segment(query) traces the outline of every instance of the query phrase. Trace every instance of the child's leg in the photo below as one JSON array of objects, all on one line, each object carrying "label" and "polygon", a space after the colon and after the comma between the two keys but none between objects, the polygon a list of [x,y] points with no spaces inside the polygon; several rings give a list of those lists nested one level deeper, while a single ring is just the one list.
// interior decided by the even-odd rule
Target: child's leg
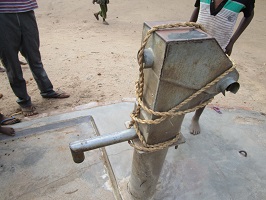
[{"label": "child's leg", "polygon": [[205,108],[206,107],[203,107],[201,108],[197,110],[196,110],[191,122],[190,129],[190,133],[194,135],[195,135],[199,134],[201,130],[200,131],[199,119],[201,115]]},{"label": "child's leg", "polygon": [[100,5],[101,9],[100,16],[103,18],[104,22],[107,17],[107,4],[102,4]]},{"label": "child's leg", "polygon": [[96,13],[94,13],[95,18],[98,20],[99,20],[99,17],[98,16],[100,12]]}]

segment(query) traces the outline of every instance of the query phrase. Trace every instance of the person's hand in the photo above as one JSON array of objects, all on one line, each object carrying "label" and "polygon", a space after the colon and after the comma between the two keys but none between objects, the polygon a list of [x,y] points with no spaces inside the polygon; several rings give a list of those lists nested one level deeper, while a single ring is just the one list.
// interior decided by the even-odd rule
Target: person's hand
[{"label": "person's hand", "polygon": [[225,51],[225,52],[229,57],[231,55],[233,47],[234,44],[232,42],[228,42],[230,43],[226,46]]}]

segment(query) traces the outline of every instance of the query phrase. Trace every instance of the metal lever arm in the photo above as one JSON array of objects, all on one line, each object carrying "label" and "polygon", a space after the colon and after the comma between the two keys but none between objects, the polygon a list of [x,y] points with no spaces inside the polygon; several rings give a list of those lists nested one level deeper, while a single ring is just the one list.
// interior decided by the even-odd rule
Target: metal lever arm
[{"label": "metal lever arm", "polygon": [[88,139],[73,142],[69,144],[73,159],[75,163],[80,163],[84,161],[85,157],[84,152],[103,147],[118,143],[123,142],[137,138],[137,133],[136,135],[135,129],[129,129],[127,130],[113,133],[95,137]]}]

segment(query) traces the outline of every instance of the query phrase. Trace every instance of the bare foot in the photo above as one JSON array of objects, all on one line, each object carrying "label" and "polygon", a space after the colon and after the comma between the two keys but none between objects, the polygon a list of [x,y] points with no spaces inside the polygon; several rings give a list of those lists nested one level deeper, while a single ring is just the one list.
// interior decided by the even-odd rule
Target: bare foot
[{"label": "bare foot", "polygon": [[94,13],[95,18],[98,20],[99,20],[98,13]]},{"label": "bare foot", "polygon": [[32,106],[25,107],[21,107],[22,114],[26,117],[29,116],[37,115],[39,113],[37,112],[35,107],[31,105]]},{"label": "bare foot", "polygon": [[205,108],[206,107],[202,107],[202,108],[197,109],[193,117],[192,116],[191,124],[189,130],[190,128],[190,133],[194,135],[196,135],[200,133],[201,131],[200,127],[199,122],[200,117],[203,112]]},{"label": "bare foot", "polygon": [[5,127],[1,127],[0,125],[0,133],[10,136],[14,136],[15,134],[15,130],[13,128]]},{"label": "bare foot", "polygon": [[190,133],[194,135],[200,134],[200,130],[201,132],[200,128],[199,121],[194,119],[192,119],[190,127]]}]

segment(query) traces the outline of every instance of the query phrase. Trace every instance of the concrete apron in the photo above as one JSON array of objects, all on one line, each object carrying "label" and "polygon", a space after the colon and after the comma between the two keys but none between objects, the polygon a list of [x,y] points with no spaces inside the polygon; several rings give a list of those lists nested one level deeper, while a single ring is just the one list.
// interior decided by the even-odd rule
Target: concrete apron
[{"label": "concrete apron", "polygon": [[[133,150],[126,142],[107,147],[100,150],[95,150],[85,153],[85,161],[80,164],[74,163],[68,146],[70,142],[108,133],[125,130],[124,123],[130,119],[129,115],[135,104],[129,101],[115,104],[86,109],[86,105],[78,111],[42,118],[20,123],[12,126],[18,132],[15,137],[0,136],[0,199],[7,200],[11,199],[21,200],[76,199],[105,199],[129,199],[127,185],[131,171],[131,165]],[[222,109],[222,115],[211,108],[207,108],[201,119],[202,134],[196,136],[190,135],[188,129],[192,113],[186,116],[182,125],[182,132],[186,139],[186,143],[179,146],[178,149],[169,148],[153,200],[191,200],[195,199],[218,200],[232,199],[237,200],[266,199],[266,122],[266,117],[260,113],[242,110],[229,109]],[[242,150],[247,151],[247,158],[238,152]]]}]

